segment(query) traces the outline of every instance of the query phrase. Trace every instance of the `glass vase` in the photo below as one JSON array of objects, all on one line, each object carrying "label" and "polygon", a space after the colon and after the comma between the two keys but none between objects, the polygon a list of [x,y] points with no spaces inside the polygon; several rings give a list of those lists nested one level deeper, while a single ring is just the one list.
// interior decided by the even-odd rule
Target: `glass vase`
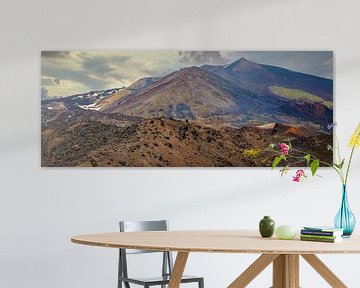
[{"label": "glass vase", "polygon": [[343,238],[347,238],[351,236],[354,230],[356,224],[356,220],[354,215],[351,210],[348,203],[347,189],[346,185],[343,185],[342,190],[342,197],[341,206],[335,218],[334,223],[336,228],[341,228],[344,230],[343,233]]}]

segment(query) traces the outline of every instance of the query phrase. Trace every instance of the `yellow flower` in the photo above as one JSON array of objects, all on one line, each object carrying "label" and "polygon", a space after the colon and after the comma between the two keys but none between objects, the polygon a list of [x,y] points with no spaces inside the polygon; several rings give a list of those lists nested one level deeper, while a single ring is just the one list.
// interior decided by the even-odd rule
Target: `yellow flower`
[{"label": "yellow flower", "polygon": [[350,138],[349,146],[354,147],[352,146],[360,147],[360,121],[356,129],[352,135],[351,140]]}]

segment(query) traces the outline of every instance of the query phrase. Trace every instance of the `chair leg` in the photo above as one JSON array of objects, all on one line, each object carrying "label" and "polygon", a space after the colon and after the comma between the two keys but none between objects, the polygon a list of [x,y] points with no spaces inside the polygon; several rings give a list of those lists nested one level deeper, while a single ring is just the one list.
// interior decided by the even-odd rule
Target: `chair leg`
[{"label": "chair leg", "polygon": [[198,283],[198,287],[200,288],[204,288],[204,279],[200,279]]},{"label": "chair leg", "polygon": [[[162,271],[162,276],[164,277],[168,275],[167,271],[168,269],[168,253],[170,252],[163,252],[163,256]],[[164,284],[160,286],[162,287],[160,288],[166,288],[166,285]]]},{"label": "chair leg", "polygon": [[119,254],[118,267],[118,283],[117,288],[122,288],[122,282],[119,278],[119,277],[123,275],[122,260],[122,254],[120,248],[119,250]]}]

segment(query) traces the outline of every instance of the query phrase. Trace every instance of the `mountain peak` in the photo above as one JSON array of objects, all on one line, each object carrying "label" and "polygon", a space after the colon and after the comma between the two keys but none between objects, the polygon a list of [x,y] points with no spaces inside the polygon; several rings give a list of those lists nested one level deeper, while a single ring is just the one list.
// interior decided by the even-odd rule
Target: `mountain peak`
[{"label": "mountain peak", "polygon": [[246,62],[252,62],[250,61],[244,57],[241,58],[237,61]]},{"label": "mountain peak", "polygon": [[243,57],[238,60],[226,66],[225,69],[237,71],[238,70],[243,70],[250,69],[259,68],[262,66]]},{"label": "mountain peak", "polygon": [[249,63],[258,64],[249,60],[244,57],[243,57],[241,58],[231,64],[236,64],[234,63],[238,64]]}]

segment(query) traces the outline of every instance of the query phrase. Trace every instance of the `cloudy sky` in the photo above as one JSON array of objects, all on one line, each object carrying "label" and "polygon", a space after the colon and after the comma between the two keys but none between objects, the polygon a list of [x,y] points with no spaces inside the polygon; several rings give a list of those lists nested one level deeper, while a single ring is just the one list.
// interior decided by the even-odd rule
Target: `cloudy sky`
[{"label": "cloudy sky", "polygon": [[209,64],[228,64],[243,57],[254,62],[278,66],[297,71],[332,79],[333,75],[333,53],[329,51],[275,51],[269,52],[253,51],[249,52],[231,51],[41,51],[41,97],[67,96],[92,90],[100,90],[118,87],[127,86],[140,78],[148,76],[161,76],[185,66]]}]

